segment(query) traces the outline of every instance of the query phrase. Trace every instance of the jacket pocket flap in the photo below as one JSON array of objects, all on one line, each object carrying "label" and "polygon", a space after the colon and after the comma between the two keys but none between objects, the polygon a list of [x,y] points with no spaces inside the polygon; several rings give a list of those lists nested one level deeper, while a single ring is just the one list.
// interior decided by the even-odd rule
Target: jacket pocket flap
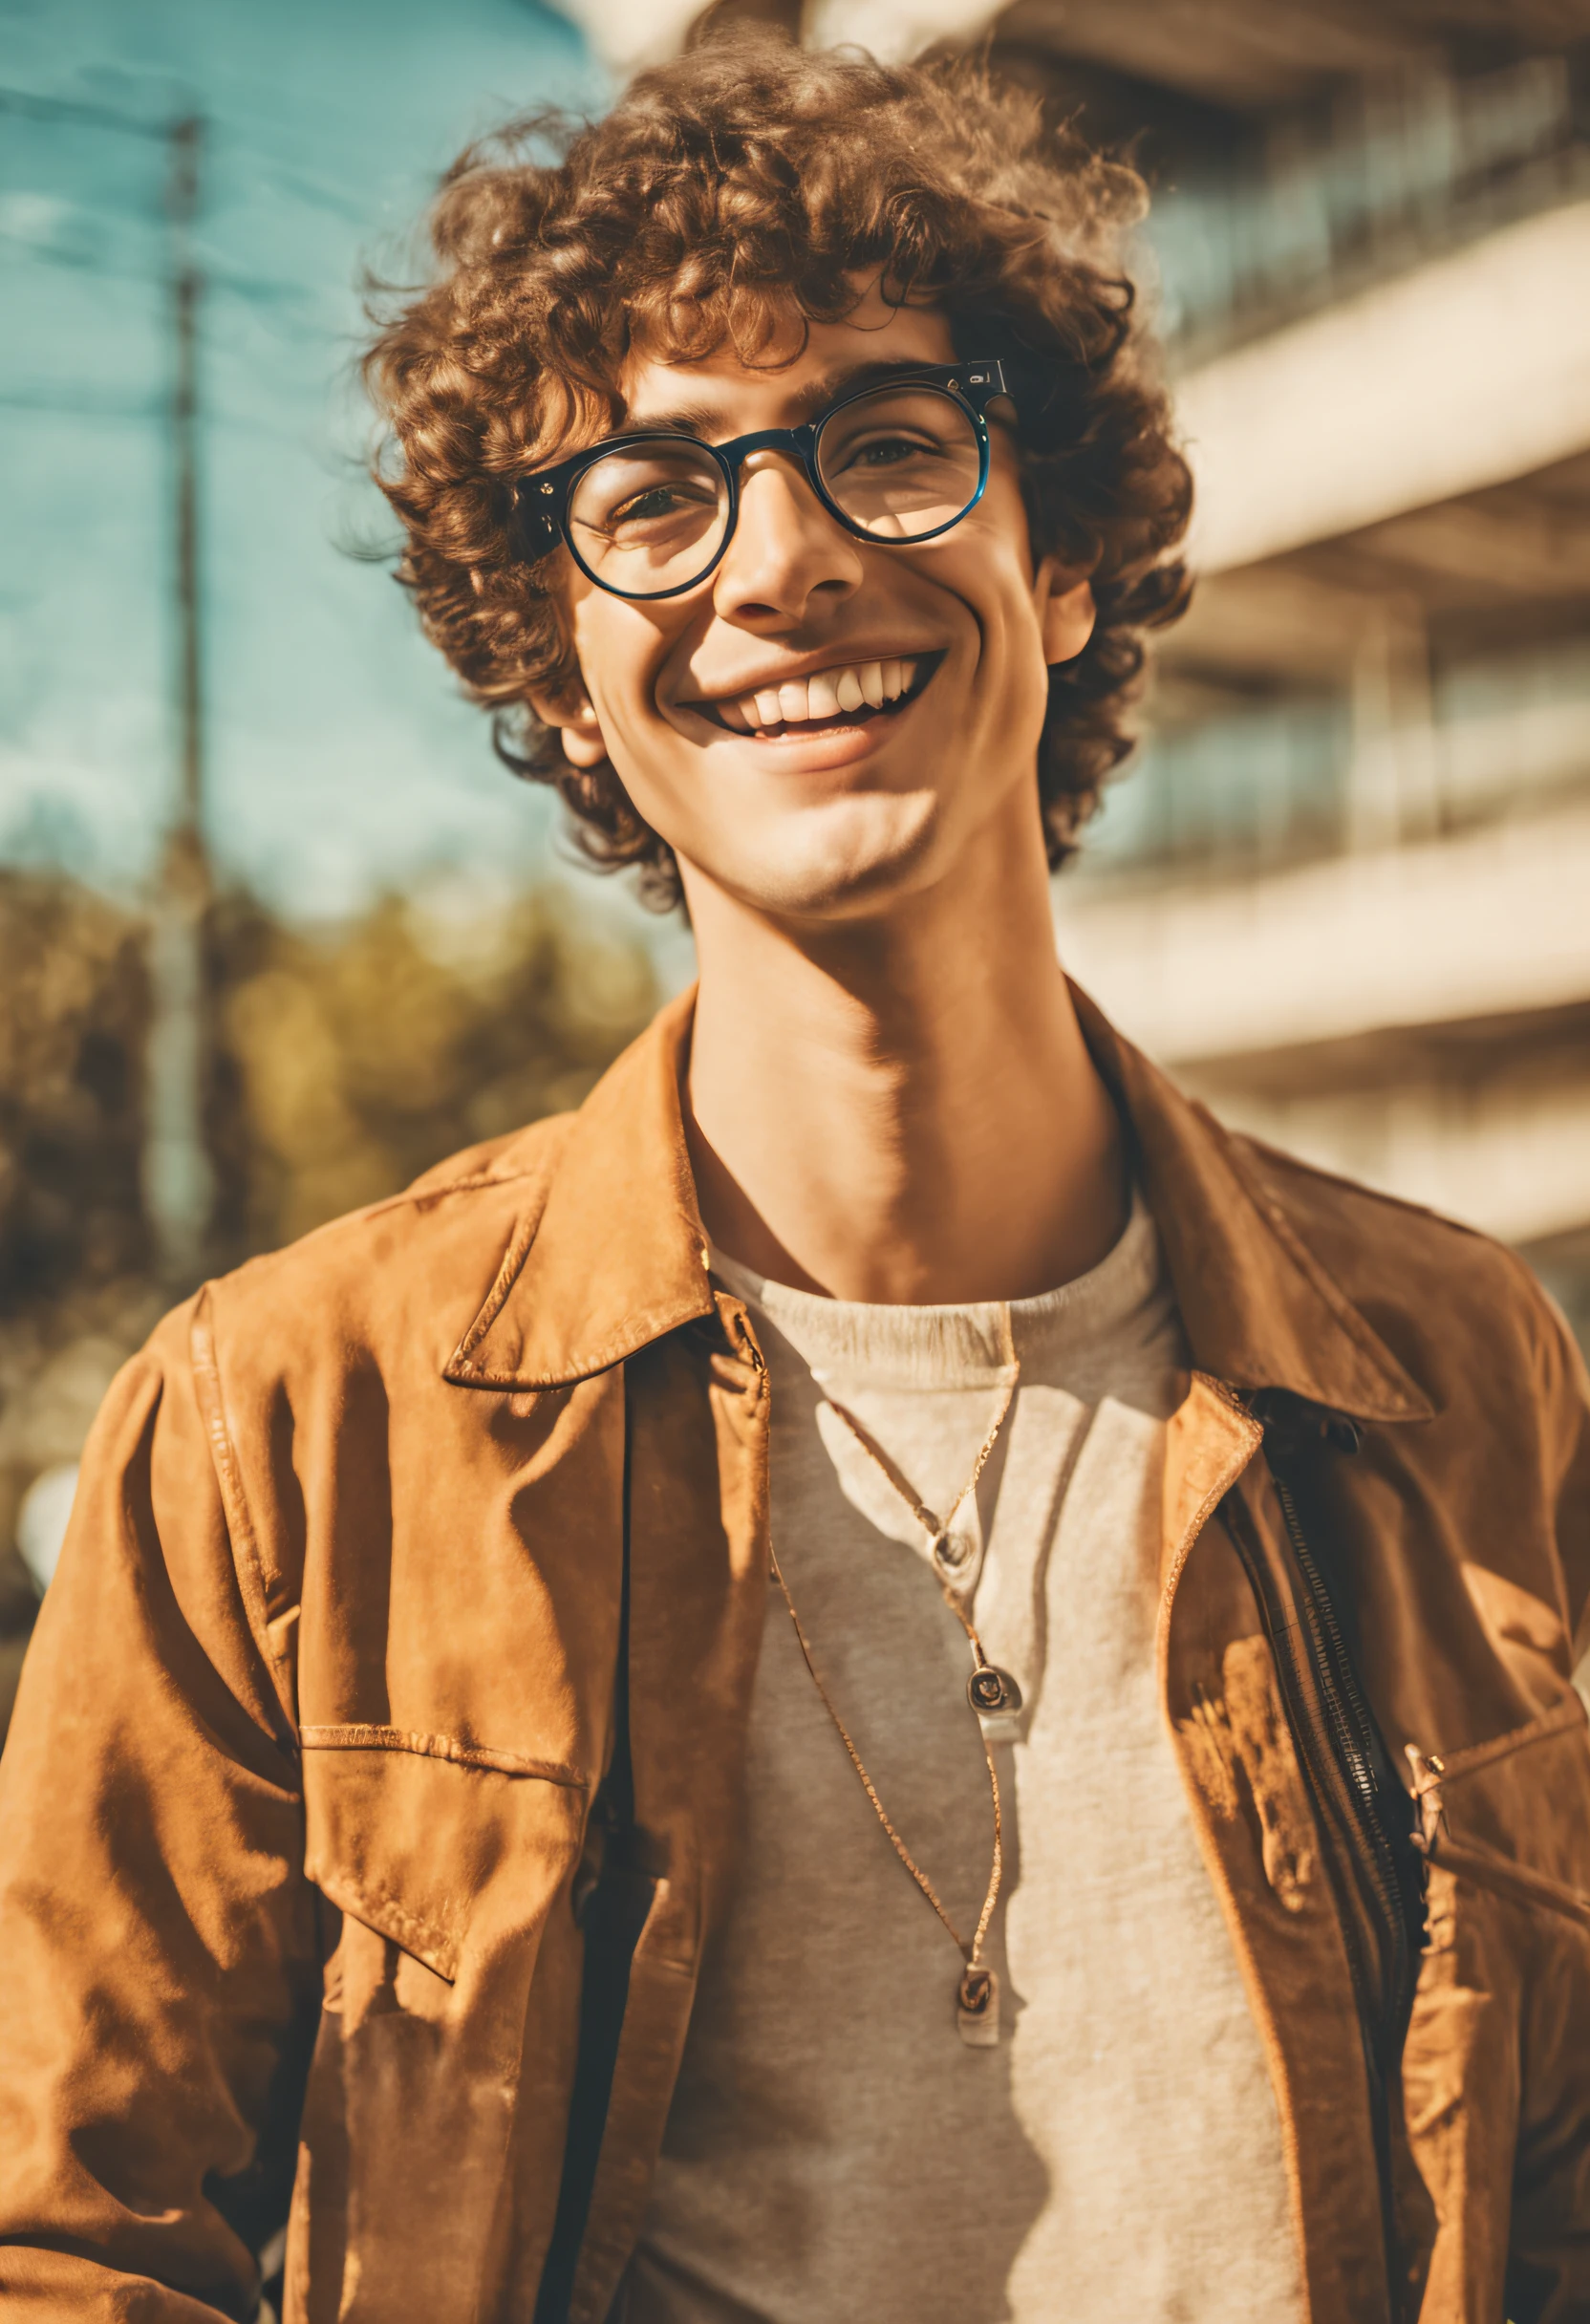
[{"label": "jacket pocket flap", "polygon": [[442,1736],[420,1736],[375,1727],[306,1727],[303,1732],[307,1876],[337,1907],[371,1927],[450,1983],[456,1978],[465,1940],[486,1899],[510,1888],[509,1915],[520,1923],[535,1918],[576,1860],[584,1816],[584,1788],[569,1772]]},{"label": "jacket pocket flap", "polygon": [[1520,1904],[1541,1907],[1565,1917],[1590,1932],[1590,1894],[1481,1845],[1451,1840],[1439,1832],[1428,1850],[1429,1861],[1453,1874]]}]

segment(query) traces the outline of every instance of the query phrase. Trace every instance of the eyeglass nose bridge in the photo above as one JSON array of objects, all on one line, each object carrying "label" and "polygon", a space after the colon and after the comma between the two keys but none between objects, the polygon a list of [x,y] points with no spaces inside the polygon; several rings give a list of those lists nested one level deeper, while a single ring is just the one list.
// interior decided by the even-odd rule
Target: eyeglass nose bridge
[{"label": "eyeglass nose bridge", "polygon": [[818,465],[818,424],[807,422],[793,428],[772,428],[753,433],[722,447],[710,447],[725,479],[728,497],[724,536],[714,563],[715,569],[726,557],[738,532],[744,484],[743,472],[747,462],[759,454],[771,452],[795,465],[822,513],[848,532],[851,529],[831,500],[822,481]]},{"label": "eyeglass nose bridge", "polygon": [[724,447],[710,447],[734,486],[738,484],[739,474],[747,459],[762,451],[782,452],[797,462],[815,489],[822,490],[816,468],[818,430],[814,423],[807,422],[793,428],[770,428],[738,439]]}]

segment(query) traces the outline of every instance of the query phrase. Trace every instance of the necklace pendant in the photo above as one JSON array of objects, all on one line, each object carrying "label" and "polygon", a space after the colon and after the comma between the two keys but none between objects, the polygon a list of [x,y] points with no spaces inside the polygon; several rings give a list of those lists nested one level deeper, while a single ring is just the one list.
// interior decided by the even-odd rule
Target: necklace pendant
[{"label": "necklace pendant", "polygon": [[982,1715],[1020,1711],[1022,1701],[1020,1687],[1009,1673],[990,1664],[979,1664],[973,1671],[967,1683],[968,1700],[973,1710]]},{"label": "necklace pendant", "polygon": [[961,1974],[957,1992],[957,2031],[963,2045],[977,2049],[996,2049],[999,2044],[999,1987],[997,1972],[985,1966],[967,1966]]},{"label": "necklace pendant", "polygon": [[930,1553],[935,1568],[943,1580],[962,1575],[973,1558],[973,1542],[964,1536],[952,1534],[946,1527],[941,1527],[931,1537]]}]

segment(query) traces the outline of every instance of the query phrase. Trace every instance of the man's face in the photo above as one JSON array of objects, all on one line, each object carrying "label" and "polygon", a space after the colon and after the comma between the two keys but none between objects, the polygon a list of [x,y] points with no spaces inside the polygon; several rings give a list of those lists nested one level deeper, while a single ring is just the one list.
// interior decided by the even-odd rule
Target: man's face
[{"label": "man's face", "polygon": [[[589,702],[554,706],[576,764],[610,755],[640,814],[675,848],[693,904],[704,880],[779,916],[820,920],[867,915],[942,878],[982,842],[1041,848],[1035,759],[1047,698],[1046,664],[1081,650],[1092,619],[1089,594],[1046,565],[1035,574],[1013,441],[996,420],[991,478],[981,503],[948,534],[897,548],[855,539],[823,508],[797,463],[776,453],[755,453],[741,470],[739,524],[720,564],[698,588],[679,597],[636,604],[597,590],[567,558],[566,612]],[[848,321],[811,324],[805,351],[784,370],[748,370],[728,351],[690,364],[640,357],[625,375],[626,427],[684,424],[711,441],[804,421],[844,389],[849,375],[882,362],[954,363],[947,319],[932,308],[891,309],[873,290]]]}]

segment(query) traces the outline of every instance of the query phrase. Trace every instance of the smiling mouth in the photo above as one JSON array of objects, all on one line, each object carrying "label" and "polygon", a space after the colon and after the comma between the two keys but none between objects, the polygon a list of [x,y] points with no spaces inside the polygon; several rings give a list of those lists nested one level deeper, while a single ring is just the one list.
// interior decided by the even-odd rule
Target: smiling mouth
[{"label": "smiling mouth", "polygon": [[736,697],[688,705],[726,731],[762,740],[835,731],[895,716],[923,692],[945,656],[941,651],[913,656],[885,657],[832,667],[808,678],[785,681]]}]

